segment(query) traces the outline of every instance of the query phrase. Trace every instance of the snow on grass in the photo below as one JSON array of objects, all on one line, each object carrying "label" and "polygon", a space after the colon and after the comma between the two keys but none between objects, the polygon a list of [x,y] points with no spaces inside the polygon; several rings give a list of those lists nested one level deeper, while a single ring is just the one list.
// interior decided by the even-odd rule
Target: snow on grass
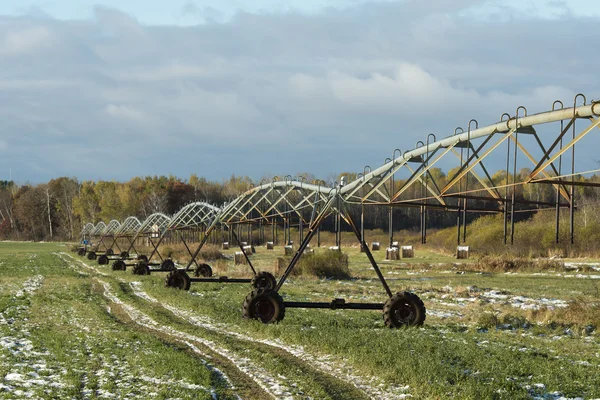
[{"label": "snow on grass", "polygon": [[[50,355],[46,349],[36,347],[30,339],[30,331],[33,327],[28,323],[29,300],[42,285],[44,278],[40,274],[26,280],[9,301],[9,305],[0,315],[0,353],[2,364],[9,367],[11,371],[0,378],[0,393],[5,392],[17,397],[33,397],[38,396],[42,393],[49,393],[50,389],[63,389],[67,387],[63,379],[66,372],[63,365],[58,364],[48,367]],[[11,316],[8,318],[4,317],[5,312]]]},{"label": "snow on grass", "polygon": [[497,290],[484,290],[474,287],[468,287],[468,297],[461,297],[454,293],[454,288],[445,285],[441,290],[446,293],[440,293],[433,291],[425,292],[424,295],[428,301],[434,302],[449,307],[465,307],[470,304],[477,302],[482,302],[492,304],[507,305],[524,310],[538,310],[542,308],[546,308],[550,310],[557,308],[564,308],[568,306],[569,302],[561,299],[545,298],[534,298],[516,295],[511,295],[506,292]]},{"label": "snow on grass", "polygon": [[[334,377],[350,383],[367,394],[372,398],[384,398],[393,400],[411,397],[407,392],[409,388],[408,386],[386,384],[380,379],[376,377],[367,378],[354,374],[351,367],[339,358],[328,355],[316,355],[306,352],[303,346],[286,345],[279,339],[273,340],[259,339],[228,330],[227,324],[218,324],[208,317],[195,315],[190,312],[165,303],[159,303],[177,316],[201,328],[253,343],[257,342],[281,349],[297,357],[305,362]],[[130,282],[130,285],[137,296],[151,302],[158,303],[156,299],[149,295],[141,289],[141,282]]]},{"label": "snow on grass", "polygon": [[[315,367],[336,378],[350,383],[373,398],[384,398],[392,400],[405,399],[412,396],[408,393],[409,386],[385,384],[379,377],[361,377],[352,372],[353,368],[340,359],[329,355],[314,355],[306,352],[302,346],[285,345],[281,340],[270,340],[258,339],[235,332],[231,332],[226,324],[217,324],[207,317],[194,315],[189,312],[167,304],[159,303],[177,316],[199,327],[250,342],[257,342],[282,349]],[[234,363],[240,370],[248,375],[266,391],[277,398],[291,398],[295,390],[292,386],[285,384],[286,378],[281,376],[277,379],[269,375],[267,371],[252,364],[249,359],[237,356],[227,349],[216,347],[216,343],[200,338],[194,337],[194,341],[199,341]],[[189,335],[175,330],[171,327],[161,326],[144,314],[140,319],[131,317],[140,312],[120,301],[115,295],[111,295],[110,300],[122,306],[125,310],[136,323],[143,324],[147,327],[173,333],[178,337]],[[141,289],[141,282],[129,282],[135,295],[149,302],[158,303],[160,302]],[[79,261],[87,268],[106,276],[95,268]],[[107,287],[105,283],[105,297]]]},{"label": "snow on grass", "polygon": [[[259,367],[246,358],[240,356],[227,349],[221,347],[212,341],[185,333],[168,326],[162,325],[137,309],[121,301],[111,290],[110,284],[103,281],[98,281],[104,286],[104,296],[112,302],[119,305],[129,317],[133,321],[139,325],[166,334],[175,339],[183,343],[195,342],[200,343],[216,353],[232,362],[240,371],[249,377],[274,398],[279,399],[292,399],[294,389],[285,383],[286,377],[274,377],[265,370]],[[191,347],[191,350],[206,358],[208,357],[206,353],[200,351],[196,346]]]}]

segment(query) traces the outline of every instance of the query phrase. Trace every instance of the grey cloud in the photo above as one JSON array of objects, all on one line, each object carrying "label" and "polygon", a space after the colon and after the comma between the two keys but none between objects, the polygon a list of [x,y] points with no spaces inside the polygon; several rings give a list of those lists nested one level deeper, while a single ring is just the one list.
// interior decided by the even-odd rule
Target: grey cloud
[{"label": "grey cloud", "polygon": [[96,8],[93,20],[64,21],[26,16],[18,18],[0,17],[0,112],[2,137],[0,171],[19,168],[28,180],[44,180],[58,175],[124,179],[139,174],[177,174],[184,177],[193,172],[213,179],[236,174],[260,175],[306,171],[320,175],[378,165],[396,146],[407,150],[431,131],[441,138],[475,117],[483,124],[495,122],[504,111],[512,114],[521,103],[533,112],[547,110],[557,97],[571,102],[574,94],[581,91],[597,97],[600,90],[596,72],[600,56],[590,50],[598,19],[562,15],[558,21],[529,18],[472,20],[465,14],[477,1],[435,2],[369,3],[343,10],[332,9],[310,16],[291,12],[267,15],[240,13],[227,23],[207,23],[193,27],[143,26],[133,17],[112,9]]}]

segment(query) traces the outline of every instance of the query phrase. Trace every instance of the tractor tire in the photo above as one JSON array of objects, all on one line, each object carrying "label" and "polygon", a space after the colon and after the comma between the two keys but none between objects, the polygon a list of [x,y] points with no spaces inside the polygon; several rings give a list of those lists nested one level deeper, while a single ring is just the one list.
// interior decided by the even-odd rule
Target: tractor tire
[{"label": "tractor tire", "polygon": [[181,270],[172,270],[167,276],[165,280],[165,286],[175,288],[182,290],[189,290],[191,283],[189,275],[185,271]]},{"label": "tractor tire", "polygon": [[197,277],[201,277],[199,276],[206,277],[211,277],[212,275],[212,269],[209,264],[203,263],[198,265],[194,271],[194,276]]},{"label": "tractor tire", "polygon": [[383,316],[386,327],[393,328],[420,326],[424,323],[426,316],[426,309],[421,299],[415,294],[408,292],[398,292],[385,302],[383,310]]},{"label": "tractor tire", "polygon": [[112,248],[108,249],[107,249],[105,253],[107,256],[111,256],[114,255],[114,252]]},{"label": "tractor tire", "polygon": [[170,259],[165,259],[161,264],[160,268],[167,271],[176,270],[176,268],[174,262]]},{"label": "tractor tire", "polygon": [[148,257],[145,255],[139,255],[138,254],[137,259],[146,263],[148,262]]},{"label": "tractor tire", "polygon": [[94,251],[90,251],[87,255],[87,259],[90,260],[96,260],[97,256],[95,252]]},{"label": "tractor tire", "polygon": [[265,271],[261,271],[256,274],[253,278],[251,282],[251,286],[255,289],[259,289],[263,288],[274,289],[277,284],[276,278],[270,273]]},{"label": "tractor tire", "polygon": [[107,255],[100,255],[97,260],[98,264],[101,265],[107,265],[109,263],[109,259]]},{"label": "tractor tire", "polygon": [[129,253],[128,251],[124,251],[120,253],[120,257],[123,259],[125,259],[129,257]]},{"label": "tractor tire", "polygon": [[78,248],[77,254],[82,257],[86,255],[86,250],[84,248],[80,248],[79,250]]},{"label": "tractor tire", "polygon": [[150,269],[148,265],[142,262],[140,262],[133,267],[132,273],[136,275],[150,275]]},{"label": "tractor tire", "polygon": [[259,289],[254,289],[251,293],[247,295],[243,303],[242,310],[244,318],[249,319],[255,319],[267,324],[272,323],[276,323],[284,319],[285,313],[285,306],[282,297],[274,290],[266,288]]},{"label": "tractor tire", "polygon": [[115,271],[124,271],[126,270],[126,266],[123,260],[116,260],[112,265],[112,270]]}]

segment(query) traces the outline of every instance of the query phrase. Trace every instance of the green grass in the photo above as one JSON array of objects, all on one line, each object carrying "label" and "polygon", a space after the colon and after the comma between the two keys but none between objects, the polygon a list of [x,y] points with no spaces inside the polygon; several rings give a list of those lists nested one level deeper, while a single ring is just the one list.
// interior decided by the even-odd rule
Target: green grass
[{"label": "green grass", "polygon": [[[4,336],[14,346],[0,347],[0,392],[1,398],[16,398],[26,393],[38,398],[95,398],[111,394],[119,398],[130,396],[141,398],[170,398],[175,397],[209,399],[213,390],[224,398],[230,397],[230,391],[223,386],[223,382],[195,356],[177,344],[169,342],[125,324],[107,310],[108,303],[95,289],[91,279],[68,268],[54,255],[42,253],[33,258],[19,253],[3,259],[3,289],[0,293],[0,310],[3,320],[10,320],[9,324],[0,324],[0,336]],[[43,276],[42,286],[32,293],[18,293],[32,276]]]},{"label": "green grass", "polygon": [[[577,278],[577,272],[545,271],[541,274],[529,273],[474,272],[450,256],[417,249],[415,259],[383,262],[384,251],[374,253],[393,291],[410,290],[422,297],[429,312],[423,328],[391,330],[385,328],[380,311],[287,309],[284,321],[273,326],[241,319],[241,302],[250,289],[246,284],[194,283],[189,293],[164,287],[164,272],[140,277],[73,256],[63,261],[53,254],[15,254],[1,261],[11,267],[1,276],[0,309],[6,315],[13,307],[14,294],[24,280],[41,273],[45,278],[42,287],[30,299],[26,324],[35,324],[36,330],[30,329],[36,348],[44,349],[57,360],[52,362],[61,367],[72,357],[74,365],[64,379],[70,386],[115,391],[122,390],[115,375],[102,380],[94,371],[106,370],[112,356],[128,371],[213,387],[224,397],[236,393],[245,398],[263,398],[267,394],[235,366],[239,362],[276,380],[295,398],[344,399],[380,398],[405,393],[417,398],[532,398],[556,391],[567,397],[600,398],[600,342],[594,317],[600,294],[600,280]],[[339,297],[354,302],[383,302],[386,295],[365,256],[356,247],[342,249],[348,254],[351,279],[341,280],[293,277],[280,290],[285,300],[329,301]],[[276,270],[276,260],[284,251],[278,246],[273,252],[260,247],[251,259],[258,270]],[[222,383],[180,339],[191,342],[210,357],[210,362],[231,378],[236,390]],[[156,324],[148,328],[129,318],[127,311],[104,295],[103,281],[126,307]],[[247,267],[220,260],[218,272],[230,275],[250,276]],[[350,384],[359,379],[372,389],[382,385],[383,395],[361,390]],[[540,306],[536,310],[513,307],[515,297],[527,304]],[[156,300],[152,302],[135,294],[131,282]],[[9,371],[4,358],[0,358],[0,378]],[[569,306],[551,309],[545,299]],[[78,358],[73,354],[92,352],[96,357]],[[178,397],[189,398],[190,394],[181,388]],[[56,397],[73,395],[56,389]],[[178,333],[167,333],[156,327],[166,327]],[[99,272],[81,266],[80,260]],[[208,393],[197,390],[194,395],[204,396]],[[90,383],[85,377],[97,377]]]},{"label": "green grass", "polygon": [[50,242],[22,242],[0,241],[0,255],[3,255],[19,253],[44,253],[56,251],[64,251],[70,246],[64,243]]}]

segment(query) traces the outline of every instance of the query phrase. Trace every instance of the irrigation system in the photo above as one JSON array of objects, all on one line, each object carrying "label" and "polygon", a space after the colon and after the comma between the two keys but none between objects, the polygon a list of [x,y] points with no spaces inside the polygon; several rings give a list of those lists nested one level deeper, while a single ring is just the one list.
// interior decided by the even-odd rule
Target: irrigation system
[{"label": "irrigation system", "polygon": [[[343,180],[328,186],[322,181],[310,183],[289,176],[260,184],[220,207],[201,202],[193,203],[180,210],[160,233],[149,259],[158,254],[158,246],[171,234],[181,237],[190,258],[184,267],[168,269],[167,285],[189,290],[191,282],[229,281],[213,277],[209,267],[197,261],[203,246],[211,240],[218,242],[217,236],[238,244],[254,276],[258,275],[243,244],[266,244],[268,248],[277,244],[278,229],[283,229],[286,251],[290,250],[290,259],[277,280],[269,278],[254,286],[243,302],[243,316],[267,323],[282,321],[288,308],[310,308],[382,310],[386,326],[393,327],[422,325],[427,311],[423,303],[415,293],[392,291],[365,240],[364,229],[364,207],[385,207],[389,216],[389,247],[393,244],[393,212],[399,208],[418,208],[420,217],[421,243],[427,244],[428,215],[432,212],[451,213],[456,216],[456,244],[466,243],[468,237],[467,224],[468,216],[490,213],[500,213],[503,226],[502,243],[509,245],[515,242],[515,223],[519,213],[546,211],[555,212],[555,241],[560,241],[560,211],[568,211],[568,240],[573,244],[576,238],[574,219],[578,201],[576,187],[596,187],[600,184],[580,179],[600,171],[577,156],[576,145],[597,147],[588,134],[600,127],[600,101],[588,101],[583,94],[577,94],[570,106],[556,100],[547,111],[531,115],[524,106],[516,107],[514,113],[503,113],[497,122],[484,126],[474,119],[439,141],[435,134],[429,134],[412,149],[394,149],[382,165],[376,168],[365,166],[356,180],[347,183]],[[320,246],[320,228],[327,217],[333,217],[336,235],[336,251],[339,247],[342,221],[350,227],[381,284],[386,300],[379,303],[355,303],[335,298],[330,302],[285,302],[279,292],[314,238]],[[557,194],[552,202],[524,198],[518,195],[518,189],[529,185],[550,185]],[[101,222],[94,226],[88,223],[82,232],[82,240],[98,241],[96,250],[107,236],[114,235],[110,228],[112,221],[107,228]],[[193,247],[181,233],[191,229],[200,230],[198,244]],[[432,169],[442,165],[453,173],[443,179],[433,174]],[[503,165],[502,179],[492,179],[490,165]],[[190,278],[188,274],[193,266],[203,278]],[[297,228],[298,239],[295,243],[291,236],[291,226]],[[530,168],[530,173],[524,176],[521,172],[523,168]],[[360,208],[359,219],[352,211]]]}]

